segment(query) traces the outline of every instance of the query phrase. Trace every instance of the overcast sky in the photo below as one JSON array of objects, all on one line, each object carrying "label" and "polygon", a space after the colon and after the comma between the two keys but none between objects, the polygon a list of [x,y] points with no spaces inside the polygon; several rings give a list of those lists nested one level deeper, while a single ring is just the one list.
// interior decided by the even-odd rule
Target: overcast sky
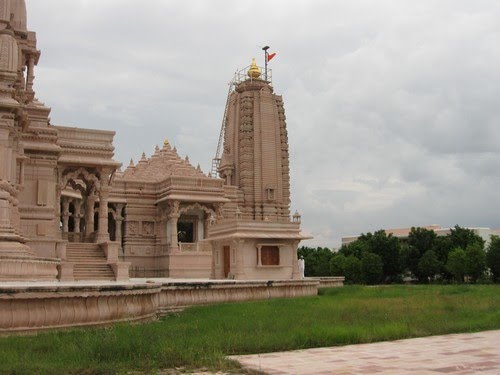
[{"label": "overcast sky", "polygon": [[37,69],[35,85],[39,99],[52,108],[52,124],[115,130],[116,159],[126,164],[132,157],[136,162],[144,150],[148,157],[165,138],[177,146],[180,155],[189,155],[191,162],[208,172],[216,149],[229,82],[235,70],[249,64],[252,57],[262,59],[260,46],[268,44],[278,56],[272,61],[274,90],[284,97],[290,144],[292,192],[292,210],[298,209],[303,216],[303,229],[316,238],[304,244],[338,247],[341,237],[381,229],[437,224],[500,228],[500,1],[472,0],[387,1],[381,0],[306,1],[27,0],[29,30],[36,31],[42,56]]}]

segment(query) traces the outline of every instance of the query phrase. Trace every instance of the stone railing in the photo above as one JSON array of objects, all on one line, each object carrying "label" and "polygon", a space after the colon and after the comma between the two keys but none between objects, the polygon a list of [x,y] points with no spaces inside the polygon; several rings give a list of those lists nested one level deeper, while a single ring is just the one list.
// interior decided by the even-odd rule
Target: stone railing
[{"label": "stone railing", "polygon": [[179,250],[182,252],[211,252],[212,250],[210,243],[206,242],[186,243],[179,242]]},{"label": "stone railing", "polygon": [[56,283],[41,283],[29,286],[24,283],[17,285],[5,285],[0,290],[0,334],[28,332],[69,327],[106,325],[114,322],[148,320],[167,312],[181,309],[193,305],[221,303],[279,298],[288,298],[317,295],[319,281],[299,280],[237,281],[230,280],[181,281],[165,281],[154,279],[140,282],[136,278],[136,282],[102,284],[98,285],[75,283],[60,284]]},{"label": "stone railing", "polygon": [[204,178],[185,176],[173,176],[175,177],[170,177],[162,181],[158,186],[159,190],[164,190],[169,188],[173,186],[181,188],[200,189],[204,190],[207,189],[223,189],[223,180],[219,179],[214,179]]}]

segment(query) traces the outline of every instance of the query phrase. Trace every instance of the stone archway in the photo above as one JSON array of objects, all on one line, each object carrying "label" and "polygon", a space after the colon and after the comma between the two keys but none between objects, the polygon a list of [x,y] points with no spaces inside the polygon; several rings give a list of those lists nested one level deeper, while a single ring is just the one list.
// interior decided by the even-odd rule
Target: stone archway
[{"label": "stone archway", "polygon": [[[67,214],[65,208],[67,204],[62,199],[62,191],[68,187],[80,193],[82,197],[81,205],[84,209],[84,215],[78,214],[78,230],[83,227],[82,241],[103,242],[109,241],[108,226],[108,209],[109,181],[112,170],[104,168],[100,169],[96,168],[82,167],[68,167],[61,172],[59,178],[59,182],[57,190],[57,198],[60,203],[58,215],[63,221],[68,219],[61,216]],[[95,220],[94,215],[97,200],[99,200],[98,216],[99,220]],[[98,224],[97,233],[95,233],[94,224]]]}]

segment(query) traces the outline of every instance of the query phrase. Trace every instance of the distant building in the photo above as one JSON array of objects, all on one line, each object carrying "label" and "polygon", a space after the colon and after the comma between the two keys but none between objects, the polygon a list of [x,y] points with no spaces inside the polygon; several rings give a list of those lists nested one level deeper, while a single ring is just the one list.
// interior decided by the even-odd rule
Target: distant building
[{"label": "distant building", "polygon": [[[468,229],[472,230],[475,234],[479,236],[484,240],[486,245],[488,245],[491,239],[491,235],[496,235],[500,236],[500,229],[495,229],[476,227],[469,227]],[[404,242],[408,240],[408,237],[411,231],[411,228],[398,228],[396,229],[386,229],[384,230],[387,235],[391,235],[399,239]],[[428,226],[419,227],[429,230],[433,230],[438,236],[445,236],[451,233],[452,228],[448,228],[442,227],[438,225],[432,225]],[[348,244],[356,240],[361,236],[350,236],[342,237],[342,245]]]}]

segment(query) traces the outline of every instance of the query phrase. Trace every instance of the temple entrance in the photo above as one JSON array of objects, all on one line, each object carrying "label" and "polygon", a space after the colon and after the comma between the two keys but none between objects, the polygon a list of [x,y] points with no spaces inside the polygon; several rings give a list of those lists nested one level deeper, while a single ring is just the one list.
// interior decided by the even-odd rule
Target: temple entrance
[{"label": "temple entrance", "polygon": [[224,246],[223,249],[223,267],[224,277],[227,278],[228,278],[230,271],[230,246]]},{"label": "temple entrance", "polygon": [[177,226],[178,234],[178,241],[184,243],[191,243],[195,242],[194,231],[194,222],[190,221],[179,221]]}]

